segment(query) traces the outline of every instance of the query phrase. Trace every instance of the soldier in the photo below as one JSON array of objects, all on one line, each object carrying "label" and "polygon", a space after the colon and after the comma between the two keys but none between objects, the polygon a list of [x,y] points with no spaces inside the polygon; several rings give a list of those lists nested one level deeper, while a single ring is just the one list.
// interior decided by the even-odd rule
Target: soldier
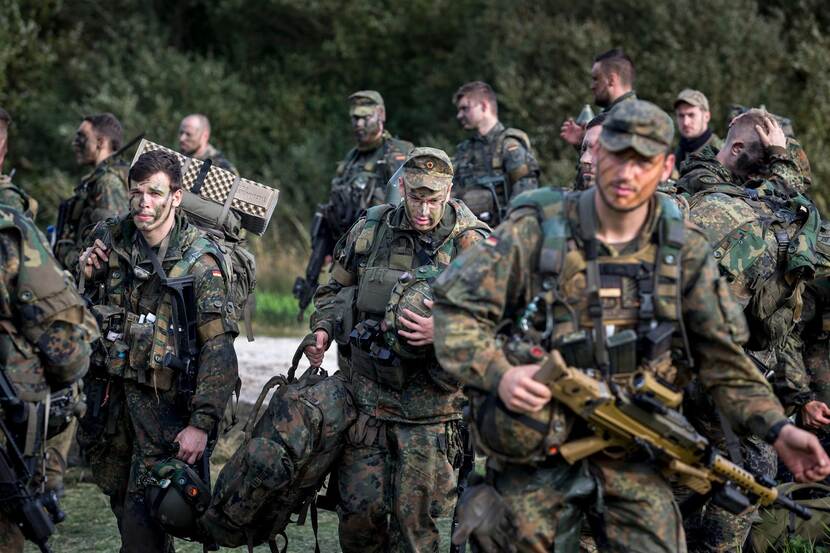
[{"label": "soldier", "polygon": [[126,178],[127,165],[121,161],[112,158],[112,154],[120,149],[122,141],[122,125],[112,113],[102,113],[85,117],[76,132],[73,144],[77,163],[81,166],[91,166],[93,170],[83,178],[71,197],[61,203],[56,228],[55,256],[65,269],[73,270],[77,267],[82,245],[96,224],[104,219],[125,213],[128,209]]},{"label": "soldier", "polygon": [[173,153],[157,150],[140,155],[129,171],[130,213],[98,224],[80,261],[87,288],[95,292],[90,299],[102,325],[102,366],[94,365],[87,391],[92,408],[81,422],[80,442],[91,467],[94,480],[109,498],[122,537],[122,551],[167,552],[171,540],[150,516],[143,495],[150,467],[171,455],[191,465],[201,460],[202,476],[207,481],[207,463],[220,421],[237,379],[237,360],[232,342],[238,332],[229,295],[225,263],[218,247],[194,227],[178,208],[183,196],[180,165]]},{"label": "soldier", "polygon": [[179,129],[178,141],[181,153],[202,160],[210,159],[212,164],[238,175],[240,175],[232,163],[225,158],[222,152],[209,143],[211,131],[209,119],[204,114],[191,114],[182,119]]},{"label": "soldier", "polygon": [[324,207],[324,216],[331,232],[332,244],[336,243],[351,227],[362,212],[370,207],[386,203],[387,183],[402,164],[413,147],[412,143],[394,138],[385,127],[386,115],[384,101],[379,92],[372,90],[362,90],[349,95],[349,111],[356,145],[337,166],[336,173],[332,180],[329,201]]},{"label": "soldier", "polygon": [[[584,422],[560,404],[549,405],[551,389],[532,378],[541,366],[509,345],[529,338],[548,350],[557,349],[572,367],[597,370],[621,382],[640,366],[669,382],[682,385],[692,367],[736,431],[765,437],[799,479],[819,480],[830,472],[830,461],[814,437],[790,424],[767,382],[736,343],[745,331],[745,323],[720,276],[703,233],[683,220],[672,201],[655,193],[658,183],[672,173],[672,119],[653,104],[637,100],[624,103],[608,114],[600,136],[595,188],[567,195],[550,188],[526,195],[515,206],[506,224],[451,265],[435,285],[436,351],[442,367],[470,390],[474,421],[485,421],[496,408],[506,413],[500,425],[475,426],[477,445],[487,451],[491,503],[483,510],[498,514],[498,493],[515,519],[519,537],[511,542],[520,551],[576,551],[581,516],[587,516],[601,551],[686,551],[682,523],[669,483],[644,452],[596,453],[570,466],[558,452],[563,443],[591,435]],[[492,539],[501,526],[484,512],[472,513],[488,523],[470,528],[468,519],[460,522],[480,543]],[[544,414],[542,441],[522,444],[524,421]]]},{"label": "soldier", "polygon": [[[86,309],[71,280],[62,270],[52,255],[48,245],[32,221],[19,211],[5,205],[0,205],[0,264],[3,268],[0,289],[0,368],[13,386],[13,392],[23,403],[25,416],[21,420],[17,409],[9,397],[4,397],[2,415],[4,423],[18,437],[15,441],[30,466],[39,468],[43,461],[43,425],[30,417],[36,416],[50,394],[66,388],[79,380],[88,369],[91,343],[99,335],[93,316]],[[18,525],[25,510],[20,496],[9,495],[9,482],[4,481],[3,507],[0,511],[0,550],[11,553],[23,551],[23,536]],[[24,482],[30,494],[42,497],[42,503],[54,501],[54,496],[44,496],[42,478]],[[9,453],[10,443],[0,434],[0,442],[5,461],[14,458]],[[61,414],[54,414],[49,424],[57,423],[71,410],[63,406]]]},{"label": "soldier", "polygon": [[438,551],[439,537],[435,519],[451,512],[456,484],[455,474],[461,455],[459,424],[464,398],[455,381],[445,375],[433,356],[432,343],[434,335],[429,282],[458,254],[482,238],[489,229],[461,202],[450,198],[453,169],[448,155],[435,148],[416,148],[409,154],[397,183],[404,202],[398,206],[384,205],[371,208],[338,244],[329,284],[319,287],[310,326],[318,341],[304,350],[313,366],[318,366],[332,339],[350,343],[350,385],[358,415],[350,431],[338,471],[339,491],[340,544],[344,552],[417,551]]},{"label": "soldier", "polygon": [[580,151],[579,164],[579,168],[573,186],[573,190],[584,190],[592,187],[595,183],[595,163],[599,136],[606,114],[602,113],[595,117],[587,124]]},{"label": "soldier", "polygon": [[13,174],[3,174],[2,170],[8,150],[8,134],[12,121],[11,116],[2,108],[0,108],[0,203],[13,207],[24,213],[28,217],[34,220],[36,216],[38,203],[21,189],[12,182]]},{"label": "soldier", "polygon": [[[595,104],[607,112],[620,103],[629,100],[636,99],[636,94],[633,89],[635,78],[635,69],[631,58],[621,49],[615,48],[594,57],[591,73],[591,87]],[[585,129],[570,118],[563,123],[560,132],[560,137],[577,149],[582,142]]]},{"label": "soldier", "polygon": [[454,175],[454,196],[462,199],[476,216],[486,223],[494,227],[500,223],[510,200],[523,191],[538,188],[539,166],[532,152],[529,138],[526,133],[518,129],[505,127],[498,119],[498,104],[496,94],[490,86],[480,80],[462,85],[453,96],[453,102],[457,108],[457,119],[465,130],[474,131],[472,136],[458,145],[453,159]]},{"label": "soldier", "polygon": [[675,115],[680,136],[680,141],[675,151],[676,167],[678,169],[690,154],[698,153],[706,146],[711,146],[716,153],[723,146],[723,141],[715,135],[708,125],[711,117],[708,100],[702,92],[691,89],[684,89],[678,95],[674,103]]},{"label": "soldier", "polygon": [[[711,245],[721,274],[726,278],[733,296],[743,309],[749,324],[750,340],[745,349],[763,373],[770,376],[773,389],[787,412],[800,412],[799,420],[813,421],[830,415],[830,407],[814,398],[802,354],[803,343],[797,327],[804,304],[805,284],[816,273],[814,246],[818,232],[819,213],[804,196],[789,197],[781,192],[788,186],[773,173],[769,178],[736,177],[740,185],[735,185],[733,180],[719,184],[710,181],[690,200],[690,219],[704,230]],[[739,138],[744,142],[743,157],[724,155],[725,168],[733,174],[742,172],[740,166],[755,166],[766,157],[764,152],[772,148],[786,149],[786,137],[777,121],[764,111],[750,110],[732,120],[724,149],[730,149]],[[751,527],[754,511],[736,516],[710,504],[701,519],[689,518],[686,525],[690,551],[740,551]],[[707,437],[721,445],[726,443],[734,462],[744,464],[753,473],[774,478],[777,471],[775,451],[754,436],[730,445],[732,434],[705,399],[687,411],[695,414],[695,422]],[[698,179],[706,178],[698,171]],[[714,172],[709,179],[717,179]]]}]

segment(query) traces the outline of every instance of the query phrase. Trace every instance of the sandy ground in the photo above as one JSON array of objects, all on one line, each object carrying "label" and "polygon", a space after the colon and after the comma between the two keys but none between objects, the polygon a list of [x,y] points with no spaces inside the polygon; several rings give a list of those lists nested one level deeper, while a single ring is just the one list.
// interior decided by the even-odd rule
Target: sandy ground
[{"label": "sandy ground", "polygon": [[[235,343],[239,366],[239,373],[242,380],[242,387],[240,399],[241,403],[254,403],[258,396],[264,384],[274,375],[287,373],[293,356],[302,337],[290,338],[256,337],[255,342],[248,342],[245,337],[238,337]],[[323,366],[331,374],[337,370],[336,347],[332,346],[327,352]],[[309,366],[307,360],[303,356],[297,371],[298,377]]]}]

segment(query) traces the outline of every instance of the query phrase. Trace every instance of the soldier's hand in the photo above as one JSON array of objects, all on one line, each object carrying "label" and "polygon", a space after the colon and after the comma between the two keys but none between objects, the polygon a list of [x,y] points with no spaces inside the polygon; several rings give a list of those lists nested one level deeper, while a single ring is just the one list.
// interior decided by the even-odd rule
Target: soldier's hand
[{"label": "soldier's hand", "polygon": [[818,440],[816,436],[789,423],[782,428],[773,446],[781,459],[790,470],[797,481],[819,481],[830,475],[830,460]]},{"label": "soldier's hand", "polygon": [[328,348],[329,342],[329,337],[327,331],[319,329],[315,331],[316,344],[312,346],[313,345],[306,346],[304,352],[312,367],[321,367],[324,358],[325,352]]},{"label": "soldier's hand", "polygon": [[574,121],[572,118],[568,118],[562,125],[560,129],[560,137],[573,146],[577,146],[581,145],[585,133],[585,129]]},{"label": "soldier's hand", "polygon": [[505,373],[499,383],[498,390],[499,396],[508,409],[517,412],[536,412],[542,409],[551,399],[551,392],[547,386],[533,379],[540,368],[539,364],[514,366]]},{"label": "soldier's hand", "polygon": [[[409,330],[398,330],[398,334],[406,338],[408,343],[413,346],[420,346],[432,344],[434,341],[434,318],[431,316],[425,317],[414,312],[408,309],[404,309],[400,322]],[[431,309],[434,302],[425,298],[424,305]]]},{"label": "soldier's hand", "polygon": [[803,406],[801,412],[803,422],[806,427],[817,429],[821,428],[822,426],[830,424],[830,408],[823,402],[814,399]]},{"label": "soldier's hand", "polygon": [[755,126],[756,131],[758,134],[761,142],[764,147],[775,146],[786,148],[786,136],[778,122],[774,117],[768,115],[764,119],[764,124]]},{"label": "soldier's hand", "polygon": [[200,429],[193,426],[188,426],[179,432],[174,441],[180,445],[176,457],[177,458],[189,464],[193,464],[202,457],[207,444],[207,433]]},{"label": "soldier's hand", "polygon": [[91,278],[95,270],[101,269],[104,263],[107,263],[109,259],[109,249],[100,239],[96,239],[92,246],[88,247],[80,257],[79,262],[86,278]]}]

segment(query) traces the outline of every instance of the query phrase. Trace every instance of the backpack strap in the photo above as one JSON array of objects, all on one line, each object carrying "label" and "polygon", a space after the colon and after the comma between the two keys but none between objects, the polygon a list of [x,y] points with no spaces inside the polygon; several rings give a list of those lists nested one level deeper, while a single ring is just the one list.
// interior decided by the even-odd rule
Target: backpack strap
[{"label": "backpack strap", "polygon": [[565,200],[565,193],[558,189],[546,187],[522,193],[512,200],[510,204],[509,213],[525,208],[531,208],[535,210],[543,232],[543,240],[539,258],[539,271],[547,278],[553,279],[550,285],[555,285],[563,266],[567,247],[567,243],[571,236],[570,227],[564,212]]},{"label": "backpack strap", "polygon": [[522,130],[514,128],[507,128],[497,137],[495,147],[493,153],[491,166],[494,171],[501,171],[503,167],[504,149],[504,143],[507,138],[512,138],[520,142],[526,149],[530,150],[530,141],[528,135]]},{"label": "backpack strap", "polygon": [[389,204],[382,204],[384,205],[374,206],[369,208],[366,213],[364,225],[355,242],[355,254],[360,255],[365,255],[370,252],[374,243],[377,233],[378,228],[385,215],[396,207]]}]

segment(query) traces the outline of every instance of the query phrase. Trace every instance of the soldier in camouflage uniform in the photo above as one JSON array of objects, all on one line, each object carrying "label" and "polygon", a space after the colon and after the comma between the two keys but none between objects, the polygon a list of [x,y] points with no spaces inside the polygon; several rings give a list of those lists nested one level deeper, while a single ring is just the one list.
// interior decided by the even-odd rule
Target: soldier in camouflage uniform
[{"label": "soldier in camouflage uniform", "polygon": [[211,126],[208,118],[202,114],[191,114],[181,120],[178,138],[180,151],[187,156],[202,160],[211,160],[212,164],[235,174],[239,175],[237,170],[230,161],[226,159],[222,153],[210,143]]},{"label": "soldier in camouflage uniform", "polygon": [[596,154],[598,149],[598,141],[601,129],[606,116],[604,112],[592,119],[586,126],[585,131],[580,150],[579,165],[577,173],[572,189],[578,191],[587,189],[595,185]]},{"label": "soldier in camouflage uniform", "polygon": [[[130,170],[130,213],[98,224],[81,259],[85,287],[92,292],[93,310],[101,322],[103,337],[86,386],[91,407],[81,422],[79,440],[92,469],[93,478],[109,499],[122,536],[122,552],[139,551],[143,552],[168,551],[170,539],[148,513],[143,493],[150,466],[172,455],[190,464],[209,457],[215,432],[237,379],[237,360],[232,341],[238,332],[229,295],[227,263],[218,247],[190,223],[177,208],[182,201],[181,168],[174,154],[158,150],[141,155]],[[171,278],[193,276],[191,293],[183,292],[194,312],[183,317],[170,289],[161,285],[162,275]],[[193,341],[184,333],[192,327]]]},{"label": "soldier in camouflage uniform", "polygon": [[538,163],[533,154],[529,138],[525,132],[514,128],[507,128],[498,120],[498,105],[495,92],[487,83],[477,81],[463,84],[454,94],[453,101],[457,108],[457,118],[465,130],[475,132],[472,136],[457,146],[453,159],[454,175],[453,196],[462,199],[475,215],[492,227],[499,224],[510,200],[522,192],[537,188],[540,171]]},{"label": "soldier in camouflage uniform", "polygon": [[[620,103],[636,99],[636,94],[634,90],[635,72],[633,61],[622,49],[615,48],[598,55],[594,58],[591,70],[591,88],[595,104],[603,109],[601,113],[607,113]],[[560,132],[560,137],[573,146],[578,149],[583,141],[585,129],[570,118],[563,123]]]},{"label": "soldier in camouflage uniform", "polygon": [[[456,260],[435,284],[436,349],[442,367],[461,381],[470,392],[474,421],[489,421],[496,412],[508,413],[496,424],[474,426],[478,446],[488,453],[489,501],[480,507],[486,511],[506,504],[518,529],[518,538],[511,541],[519,551],[576,551],[581,517],[587,516],[601,551],[686,551],[682,521],[669,484],[645,452],[610,456],[600,452],[570,466],[558,453],[557,446],[591,434],[584,422],[558,404],[550,404],[550,389],[532,378],[540,368],[513,337],[559,351],[574,368],[603,368],[616,379],[625,379],[639,366],[678,386],[689,380],[692,368],[736,431],[765,437],[799,478],[820,479],[830,472],[830,463],[814,436],[791,425],[765,379],[736,343],[746,335],[745,321],[721,278],[703,232],[682,219],[673,201],[654,194],[659,181],[670,176],[674,158],[669,152],[673,132],[671,118],[651,103],[635,100],[618,106],[606,119],[600,138],[596,187],[580,193],[566,194],[549,188],[517,199],[507,221],[493,235]],[[492,539],[498,524],[466,526],[464,517],[460,523],[480,543]],[[525,420],[532,418],[544,425],[532,442]],[[670,348],[654,359],[644,353],[659,342]],[[482,495],[471,488],[472,499]]]},{"label": "soldier in camouflage uniform", "polygon": [[[5,205],[0,205],[0,310],[0,369],[6,373],[20,399],[30,405],[42,404],[50,393],[66,388],[80,379],[87,370],[91,348],[90,343],[98,337],[97,325],[78,294],[71,279],[60,267],[52,255],[47,242],[32,221],[19,211]],[[3,512],[2,507],[12,508],[17,503],[5,497],[0,510],[0,550],[11,553],[23,552],[23,536],[13,520],[18,513]],[[36,429],[33,433],[23,432],[24,439],[17,444],[27,457],[36,459],[35,466],[39,466],[44,455],[44,436]],[[42,491],[42,482],[27,482],[32,493]],[[6,424],[18,429],[11,420],[5,419]],[[0,447],[7,447],[3,440],[0,436]]]},{"label": "soldier in camouflage uniform", "polygon": [[371,207],[387,203],[387,183],[403,163],[407,154],[413,147],[412,143],[394,138],[385,128],[386,112],[383,98],[377,91],[365,90],[353,93],[348,99],[350,105],[349,112],[356,142],[356,146],[349,151],[344,159],[338,163],[335,175],[331,182],[329,202],[323,206],[323,213],[334,242],[338,241],[351,227],[363,211]]},{"label": "soldier in camouflage uniform", "polygon": [[0,108],[0,203],[13,207],[21,211],[28,217],[34,220],[36,215],[38,206],[37,202],[12,182],[12,175],[8,174],[3,174],[2,170],[8,149],[8,134],[12,121],[11,116],[2,108]]},{"label": "soldier in camouflage uniform", "polygon": [[64,268],[74,271],[77,267],[82,246],[97,223],[128,211],[126,176],[127,166],[123,161],[110,158],[122,145],[122,125],[112,113],[103,113],[85,117],[76,132],[73,144],[77,163],[82,166],[92,166],[92,171],[84,177],[76,188],[72,197],[62,202],[56,227],[55,256]]},{"label": "soldier in camouflage uniform", "polygon": [[[815,273],[815,246],[819,222],[818,212],[806,198],[800,195],[789,197],[788,188],[797,189],[799,184],[782,182],[774,172],[769,178],[758,178],[742,172],[742,167],[755,164],[753,159],[729,154],[736,142],[744,143],[744,152],[762,152],[771,148],[785,149],[786,138],[775,120],[760,110],[751,110],[733,120],[726,141],[723,167],[733,178],[720,184],[713,182],[723,171],[711,174],[706,185],[690,200],[690,219],[703,229],[712,248],[721,274],[726,278],[733,296],[745,311],[751,338],[745,349],[765,375],[769,376],[773,389],[787,411],[819,412],[830,411],[825,404],[813,398],[802,354],[802,341],[796,326],[802,313],[805,284]],[[736,516],[710,504],[702,518],[692,517],[686,521],[690,551],[740,551],[750,529],[755,510]],[[688,412],[695,413],[694,421],[706,436],[730,453],[736,463],[743,464],[755,474],[776,477],[777,465],[774,450],[754,436],[733,444],[730,429],[724,428],[711,404],[703,399]],[[705,178],[697,168],[698,179]]]},{"label": "soldier in camouflage uniform", "polygon": [[461,451],[459,429],[464,397],[456,382],[445,375],[435,359],[431,345],[434,335],[428,285],[408,294],[403,288],[413,283],[428,284],[454,257],[480,239],[490,230],[461,202],[451,199],[452,165],[445,152],[432,148],[415,148],[406,161],[397,185],[404,200],[399,206],[384,205],[371,208],[337,245],[329,284],[319,287],[310,324],[318,343],[305,349],[311,365],[318,365],[333,337],[340,344],[350,342],[350,384],[358,416],[350,431],[338,471],[339,487],[340,544],[344,552],[438,551],[439,537],[435,519],[451,512]]},{"label": "soldier in camouflage uniform", "polygon": [[691,89],[684,89],[678,95],[674,103],[675,115],[680,136],[679,144],[675,150],[675,167],[672,178],[676,180],[679,176],[679,170],[689,155],[700,152],[704,147],[709,146],[716,152],[722,147],[723,142],[708,126],[711,117],[708,100],[702,92]]}]

